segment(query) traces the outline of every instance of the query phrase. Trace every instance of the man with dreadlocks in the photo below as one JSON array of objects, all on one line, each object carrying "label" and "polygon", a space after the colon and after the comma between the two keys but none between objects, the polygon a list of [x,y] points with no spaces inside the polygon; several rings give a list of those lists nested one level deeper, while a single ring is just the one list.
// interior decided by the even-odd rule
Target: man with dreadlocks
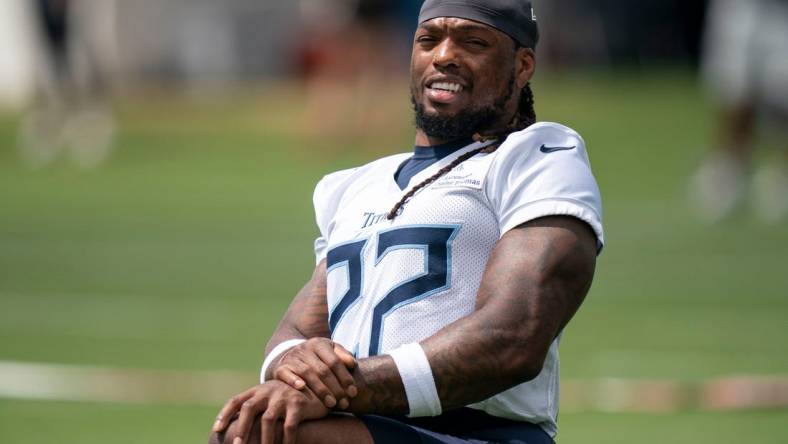
[{"label": "man with dreadlocks", "polygon": [[230,399],[218,416],[210,442],[429,443],[500,442],[538,444],[554,442],[558,404],[558,344],[563,329],[579,307],[591,284],[597,255],[603,244],[600,197],[582,140],[573,130],[554,123],[536,123],[529,83],[535,68],[534,48],[539,36],[531,3],[524,0],[427,0],[422,8],[412,50],[411,91],[416,117],[415,152],[387,157],[357,168],[330,174],[318,183],[314,197],[320,236],[315,243],[317,266],[312,278],[294,300],[269,343],[259,385]]}]

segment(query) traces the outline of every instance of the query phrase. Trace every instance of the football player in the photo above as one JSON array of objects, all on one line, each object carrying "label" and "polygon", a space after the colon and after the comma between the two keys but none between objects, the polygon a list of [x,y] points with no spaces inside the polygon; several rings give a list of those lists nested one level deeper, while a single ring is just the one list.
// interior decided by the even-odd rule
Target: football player
[{"label": "football player", "polygon": [[422,7],[412,49],[411,92],[417,127],[414,152],[395,155],[325,176],[315,188],[314,203],[320,235],[315,244],[317,266],[311,279],[297,295],[268,344],[260,384],[232,398],[219,413],[210,442],[428,443],[509,442],[537,444],[554,442],[558,404],[558,346],[561,333],[579,307],[591,285],[597,255],[603,244],[601,197],[591,170],[583,139],[574,131],[557,123],[536,122],[530,83],[535,67],[534,49],[538,39],[536,17],[528,0],[427,0]]}]

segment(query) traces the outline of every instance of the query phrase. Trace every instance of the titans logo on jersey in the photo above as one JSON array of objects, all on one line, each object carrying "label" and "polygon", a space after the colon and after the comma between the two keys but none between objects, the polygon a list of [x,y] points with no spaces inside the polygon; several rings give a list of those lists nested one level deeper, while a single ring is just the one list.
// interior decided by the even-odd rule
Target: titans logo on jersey
[{"label": "titans logo on jersey", "polygon": [[[329,323],[333,339],[361,357],[383,354],[401,345],[425,339],[446,325],[473,312],[483,271],[494,246],[503,234],[523,223],[543,216],[560,215],[574,217],[586,222],[596,233],[600,250],[603,244],[602,214],[599,190],[591,171],[583,140],[573,130],[554,123],[540,123],[512,135],[494,152],[474,156],[411,198],[392,222],[385,215],[406,191],[464,153],[480,147],[481,143],[474,143],[451,154],[412,177],[404,192],[396,183],[394,174],[410,153],[387,157],[358,168],[333,173],[323,178],[315,189],[314,200],[320,236],[315,243],[317,261],[327,260]],[[492,415],[540,424],[551,435],[555,435],[558,398],[558,342],[557,338],[550,349],[541,373],[537,378],[469,407],[481,409]]]}]

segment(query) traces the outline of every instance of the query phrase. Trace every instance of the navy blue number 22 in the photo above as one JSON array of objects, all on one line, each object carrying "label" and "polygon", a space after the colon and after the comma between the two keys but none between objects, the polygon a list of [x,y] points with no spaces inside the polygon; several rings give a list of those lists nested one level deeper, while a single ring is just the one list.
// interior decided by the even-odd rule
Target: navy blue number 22
[{"label": "navy blue number 22", "polygon": [[[420,249],[424,251],[424,272],[398,285],[388,292],[377,304],[373,310],[370,342],[368,356],[376,356],[379,352],[383,321],[387,315],[405,305],[418,301],[449,288],[451,277],[451,244],[459,229],[459,225],[423,225],[397,228],[379,233],[377,247],[375,265],[379,264],[389,252],[399,249]],[[347,265],[348,289],[330,313],[329,318],[329,327],[333,332],[344,313],[359,299],[363,286],[363,250],[368,240],[361,240],[356,242],[340,245],[327,252],[327,270],[343,265]]]}]

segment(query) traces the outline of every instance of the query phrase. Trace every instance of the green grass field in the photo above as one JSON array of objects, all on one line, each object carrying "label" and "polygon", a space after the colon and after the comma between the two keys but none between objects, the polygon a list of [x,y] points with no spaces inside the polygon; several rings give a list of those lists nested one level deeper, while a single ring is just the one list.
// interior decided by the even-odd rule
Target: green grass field
[{"label": "green grass field", "polygon": [[[15,149],[17,114],[0,114],[0,360],[150,369],[248,371],[252,384],[264,344],[293,294],[311,273],[314,227],[311,205],[312,187],[323,174],[392,152],[407,151],[412,140],[406,126],[365,149],[370,141],[304,140],[287,121],[294,115],[280,95],[262,92],[210,104],[168,99],[130,100],[120,107],[119,145],[110,162],[98,171],[78,171],[64,161],[40,170],[30,170],[19,161]],[[701,157],[710,131],[710,111],[690,74],[668,72],[650,75],[600,74],[538,80],[535,86],[539,118],[569,124],[584,136],[604,198],[607,245],[599,261],[594,285],[586,302],[566,332],[562,346],[562,377],[569,379],[621,378],[696,381],[731,375],[788,375],[788,226],[764,226],[745,211],[725,223],[708,228],[692,219],[684,198],[687,179]],[[146,405],[0,399],[0,442],[91,443],[203,442],[217,406]],[[559,443],[788,443],[788,409],[717,413],[689,410],[663,414],[575,412],[560,417]]]}]

